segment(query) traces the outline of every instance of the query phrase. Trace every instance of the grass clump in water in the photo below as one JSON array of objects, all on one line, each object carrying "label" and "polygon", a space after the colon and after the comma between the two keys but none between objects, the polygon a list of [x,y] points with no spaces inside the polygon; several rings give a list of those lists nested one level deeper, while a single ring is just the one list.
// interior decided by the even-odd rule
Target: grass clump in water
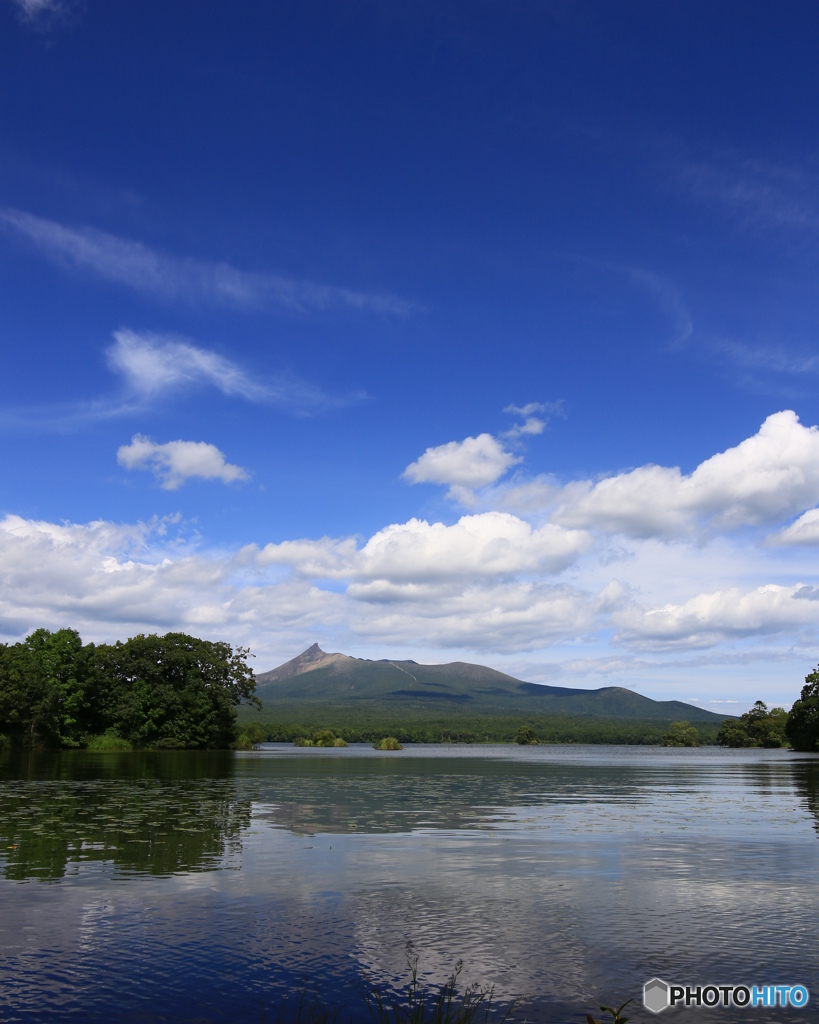
[{"label": "grass clump in water", "polygon": [[374,743],[373,748],[377,750],[390,751],[402,750],[403,746],[396,737],[392,736],[384,737]]},{"label": "grass clump in water", "polygon": [[233,745],[233,749],[244,751],[252,750],[259,744],[265,742],[266,738],[266,732],[262,727],[254,723],[242,729],[239,733]]},{"label": "grass clump in water", "polygon": [[299,736],[294,739],[294,746],[305,747],[348,747],[347,743],[342,737],[338,737],[329,729],[316,730],[310,737]]},{"label": "grass clump in water", "polygon": [[115,733],[109,732],[100,735],[92,736],[88,741],[86,748],[88,752],[97,753],[101,753],[124,752],[134,750],[131,742],[121,737]]},{"label": "grass clump in water", "polygon": [[[418,957],[410,941],[406,947],[407,961],[411,976],[405,993],[392,993],[385,995],[378,986],[368,979],[363,994],[375,1024],[473,1024],[482,1017],[484,1024],[489,1020],[495,986],[481,987],[476,983],[458,993],[457,984],[464,962],[458,961],[449,978],[436,995],[418,985]],[[507,1021],[522,999],[516,999],[502,1018],[501,1024]]]}]

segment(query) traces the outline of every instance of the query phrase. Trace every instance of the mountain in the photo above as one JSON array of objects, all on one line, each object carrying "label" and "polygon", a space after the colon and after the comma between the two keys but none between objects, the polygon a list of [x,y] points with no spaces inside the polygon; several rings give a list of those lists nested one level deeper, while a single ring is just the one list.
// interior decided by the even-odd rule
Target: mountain
[{"label": "mountain", "polygon": [[681,721],[719,723],[726,717],[679,701],[656,701],[622,687],[583,689],[529,683],[484,666],[460,662],[438,665],[421,665],[413,661],[368,660],[322,651],[316,643],[301,654],[275,669],[257,675],[257,692],[266,712],[291,719],[300,712],[302,718],[310,718],[319,713],[333,717],[359,712],[368,716],[379,714],[390,719],[432,717],[451,719],[496,716],[530,717],[548,715],[662,722]]}]

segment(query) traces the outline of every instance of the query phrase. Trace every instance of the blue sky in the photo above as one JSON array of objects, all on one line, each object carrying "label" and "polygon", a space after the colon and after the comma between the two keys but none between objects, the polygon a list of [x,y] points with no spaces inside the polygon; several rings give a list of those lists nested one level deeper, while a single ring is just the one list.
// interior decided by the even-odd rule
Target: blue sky
[{"label": "blue sky", "polygon": [[263,671],[312,644],[361,656],[480,661],[535,681],[584,686],[624,684],[648,695],[740,710],[757,698],[788,705],[819,657],[819,436],[816,266],[819,235],[818,71],[819,15],[812,3],[696,2],[211,3],[0,0],[0,466],[0,638],[15,641],[35,627],[73,625],[90,641],[174,628],[251,646]]}]

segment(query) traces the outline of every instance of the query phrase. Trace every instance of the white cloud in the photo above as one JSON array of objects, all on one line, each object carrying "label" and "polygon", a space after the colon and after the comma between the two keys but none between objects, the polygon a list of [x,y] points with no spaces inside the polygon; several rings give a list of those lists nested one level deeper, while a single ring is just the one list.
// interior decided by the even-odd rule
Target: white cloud
[{"label": "white cloud", "polygon": [[805,512],[794,522],[778,534],[768,539],[773,543],[778,543],[792,545],[819,545],[819,508],[813,508]]},{"label": "white cloud", "polygon": [[280,650],[289,650],[297,637],[321,636],[324,629],[338,627],[341,597],[299,580],[260,587],[236,574],[242,566],[222,551],[200,551],[185,541],[182,523],[173,531],[175,519],[125,525],[99,521],[87,524],[37,522],[13,515],[0,519],[0,634],[19,638],[40,625],[54,629],[69,625],[79,630],[85,641],[110,641],[147,631],[181,630],[251,646],[259,653],[278,643]]},{"label": "white cloud", "polygon": [[382,580],[367,585],[355,584],[347,591],[360,607],[351,610],[351,624],[358,635],[395,645],[417,644],[420,637],[425,646],[440,649],[466,648],[478,652],[518,652],[547,647],[557,643],[569,643],[594,627],[595,617],[594,602],[585,594],[568,586],[529,581],[496,582],[486,586],[472,585],[441,590],[440,586],[395,586]]},{"label": "white cloud", "polygon": [[105,351],[109,368],[124,380],[124,393],[81,403],[0,410],[0,427],[37,430],[67,429],[85,423],[131,415],[164,398],[170,391],[198,387],[213,387],[227,396],[275,406],[299,415],[310,415],[324,410],[344,407],[365,400],[368,396],[362,391],[330,396],[319,387],[292,376],[253,376],[237,363],[213,351],[194,344],[187,338],[124,329],[114,332],[114,343]]},{"label": "white cloud", "polygon": [[[178,518],[141,524],[36,522],[9,515],[0,521],[0,635],[16,640],[38,626],[75,626],[86,640],[112,640],[146,631],[180,630],[250,646],[258,655],[259,671],[280,663],[317,640],[327,649],[374,657],[414,657],[421,661],[468,660],[493,665],[525,679],[559,680],[562,675],[578,686],[627,685],[659,697],[684,697],[708,683],[709,697],[788,702],[796,697],[819,642],[819,587],[812,567],[799,557],[800,580],[784,581],[793,553],[790,548],[736,548],[733,559],[694,544],[669,545],[654,541],[632,541],[630,558],[608,570],[583,534],[533,528],[514,517],[496,514],[466,516],[451,527],[414,521],[379,530],[364,545],[352,538],[293,541],[231,552],[191,542]],[[569,559],[565,578],[553,575]],[[703,591],[705,579],[717,584]]]},{"label": "white cloud", "polygon": [[500,442],[490,434],[484,433],[474,437],[468,437],[462,441],[454,441],[435,447],[427,448],[423,455],[404,470],[403,476],[412,483],[434,483],[450,486],[447,496],[468,505],[474,503],[473,489],[493,483],[506,473],[509,468],[522,460],[503,448]]},{"label": "white cloud", "polygon": [[524,418],[522,423],[516,423],[512,428],[503,432],[502,437],[510,440],[514,440],[522,436],[540,435],[545,429],[552,415],[565,416],[564,403],[560,401],[544,403],[533,402],[520,406],[512,404],[505,408],[504,412]]},{"label": "white cloud", "polygon": [[67,267],[89,273],[101,279],[165,299],[208,302],[244,308],[262,307],[273,304],[296,310],[341,307],[406,316],[413,304],[390,294],[367,292],[297,280],[281,275],[243,271],[224,263],[167,256],[145,245],[88,227],[74,228],[22,211],[6,208],[0,210],[0,225],[22,237],[50,259]]},{"label": "white cloud", "polygon": [[117,452],[117,462],[127,469],[150,469],[165,490],[175,490],[189,479],[219,480],[226,484],[250,479],[247,471],[241,467],[226,462],[224,454],[215,446],[210,443],[178,440],[159,444],[142,435],[136,434],[129,445],[121,446]]},{"label": "white cloud", "polygon": [[576,632],[593,622],[594,611],[580,592],[550,583],[496,579],[486,569],[484,581],[464,580],[464,565],[457,566],[444,586],[430,574],[424,601],[414,601],[405,589],[397,600],[374,593],[332,593],[297,575],[287,579],[264,573],[261,561],[275,568],[275,560],[249,558],[247,548],[234,557],[222,552],[198,551],[169,535],[164,523],[121,525],[101,521],[84,525],[37,522],[10,515],[0,521],[0,632],[21,636],[37,626],[75,626],[86,640],[111,640],[142,631],[181,629],[251,645],[255,651],[295,652],[329,630],[348,639],[345,645],[383,642],[413,644],[422,636],[426,646],[443,648],[469,643],[477,650],[532,648]]},{"label": "white cloud", "polygon": [[810,586],[767,584],[746,592],[736,587],[721,591],[698,594],[682,604],[671,604],[656,608],[642,609],[632,606],[614,614],[613,620],[622,632],[621,639],[640,646],[677,647],[683,646],[687,649],[713,646],[724,640],[750,636],[760,637],[792,632],[806,626],[819,627],[819,589]]},{"label": "white cloud", "polygon": [[[468,489],[482,487],[481,502],[525,493],[539,520],[495,508],[464,516],[451,525],[414,518],[377,529],[370,537],[306,538],[247,544],[234,553],[190,546],[182,524],[49,524],[8,517],[0,523],[0,632],[15,637],[36,626],[75,625],[87,639],[111,638],[149,629],[181,629],[252,646],[268,668],[318,640],[327,649],[374,656],[445,660],[453,656],[491,664],[526,678],[553,681],[563,675],[578,685],[639,685],[653,696],[686,696],[709,684],[709,700],[752,697],[784,704],[795,697],[819,645],[819,589],[815,543],[819,538],[817,429],[802,426],[792,411],[770,416],[757,434],[684,475],[679,470],[650,465],[600,481],[563,485],[548,477],[495,489],[515,456],[490,434],[431,450],[414,464],[418,477]],[[212,445],[181,441],[160,445],[138,435],[118,453],[122,465],[151,468],[170,488],[193,476],[229,481],[246,475]],[[148,392],[187,380],[184,360],[171,353],[129,363],[133,391]],[[195,379],[216,384],[213,364],[188,358]],[[774,524],[785,527],[765,544],[759,538]]]},{"label": "white cloud", "polygon": [[316,578],[388,582],[390,586],[508,576],[531,573],[557,573],[568,566],[591,546],[589,534],[548,524],[538,529],[507,513],[490,512],[463,517],[452,526],[415,519],[386,527],[375,534],[359,549],[350,538],[338,541],[327,538],[314,542],[305,540],[268,545],[255,556],[259,565],[289,565],[304,575]]},{"label": "white cloud", "polygon": [[124,377],[130,389],[140,395],[149,398],[166,391],[188,385],[205,384],[215,387],[226,395],[241,397],[255,401],[264,401],[272,397],[269,389],[252,378],[241,367],[216,353],[196,346],[187,341],[167,336],[122,329],[114,333],[115,342],[106,352],[110,368]]},{"label": "white cloud", "polygon": [[700,464],[691,475],[683,475],[679,469],[650,465],[600,480],[571,483],[554,497],[553,521],[569,527],[590,528],[638,537],[660,536],[673,539],[709,524],[712,530],[767,525],[787,518],[819,502],[819,428],[802,426],[793,410],[769,415],[756,435]]}]

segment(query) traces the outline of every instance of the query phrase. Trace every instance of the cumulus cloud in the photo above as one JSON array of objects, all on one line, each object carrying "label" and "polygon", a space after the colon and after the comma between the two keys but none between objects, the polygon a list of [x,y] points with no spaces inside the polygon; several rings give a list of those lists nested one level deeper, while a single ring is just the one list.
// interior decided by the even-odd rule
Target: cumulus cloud
[{"label": "cumulus cloud", "polygon": [[[756,564],[737,551],[737,568],[696,544],[668,546],[658,541],[632,541],[632,559],[617,564],[615,576],[587,549],[588,535],[541,529],[498,513],[465,517],[453,526],[412,521],[383,529],[363,543],[353,538],[291,541],[230,551],[207,547],[176,518],[135,524],[37,522],[10,515],[0,519],[0,635],[15,640],[38,626],[75,626],[86,640],[108,641],[147,631],[179,630],[250,646],[259,655],[259,669],[273,667],[318,640],[325,649],[377,657],[415,657],[422,661],[452,660],[452,655],[506,669],[521,678],[554,680],[563,672],[579,687],[611,682],[641,688],[656,696],[686,696],[712,672],[734,681],[712,697],[742,696],[753,677],[757,695],[784,703],[794,698],[819,640],[819,588],[806,571],[807,582],[763,581],[782,576],[791,552],[783,547],[755,549]],[[663,553],[689,569],[686,577],[654,564]],[[737,577],[755,575],[759,581],[743,586]],[[700,584],[705,577],[719,582],[704,592]],[[573,552],[563,577],[555,575]],[[680,689],[668,691],[676,674]]]},{"label": "cumulus cloud", "polygon": [[568,527],[592,529],[638,537],[678,537],[708,525],[715,529],[770,525],[819,503],[819,428],[802,426],[793,410],[769,415],[756,435],[700,464],[689,476],[681,473],[680,469],[649,465],[597,481],[574,482],[551,496],[555,504],[552,520]]},{"label": "cumulus cloud", "polygon": [[447,496],[467,505],[475,503],[474,489],[496,482],[509,468],[523,460],[505,449],[497,439],[488,433],[483,433],[475,437],[468,437],[462,441],[454,441],[435,447],[428,448],[420,458],[405,468],[403,475],[410,483],[436,483],[450,486]]},{"label": "cumulus cloud", "polygon": [[803,513],[798,519],[783,530],[769,539],[771,543],[779,543],[789,545],[819,545],[819,508],[813,508]]},{"label": "cumulus cloud", "polygon": [[85,641],[109,642],[142,632],[184,631],[247,646],[273,664],[285,659],[277,653],[291,651],[294,644],[307,645],[326,631],[343,629],[342,597],[299,579],[259,587],[258,580],[242,578],[236,560],[222,551],[200,551],[185,540],[183,526],[167,519],[137,524],[118,524],[101,521],[84,524],[38,522],[8,515],[0,520],[0,635],[16,640],[41,625],[53,629],[70,626],[78,629]]},{"label": "cumulus cloud", "polygon": [[[521,564],[522,555],[502,557],[485,551],[486,565],[462,552],[448,579],[434,571],[429,550],[427,572],[413,573],[400,556],[393,571],[384,556],[363,559],[359,592],[326,590],[300,572],[282,578],[279,567],[295,562],[296,547],[273,546],[259,551],[247,548],[234,556],[216,551],[199,551],[180,540],[166,522],[125,525],[103,522],[76,524],[37,522],[9,515],[0,521],[0,633],[21,635],[37,626],[74,625],[86,639],[114,639],[145,630],[183,629],[223,638],[264,651],[275,645],[290,657],[297,642],[311,642],[328,630],[362,641],[416,645],[421,636],[426,646],[442,648],[469,643],[476,651],[530,649],[573,635],[594,623],[595,605],[581,591],[565,584],[505,577],[505,569]],[[319,577],[332,576],[344,558],[354,559],[354,542],[341,542],[331,552],[330,566],[305,562],[315,550],[303,541],[297,568]],[[414,600],[410,584],[424,589],[424,600]],[[535,537],[536,563],[544,541]],[[391,584],[400,590],[394,596],[383,591]],[[476,563],[483,572],[471,573]]]},{"label": "cumulus cloud", "polygon": [[554,573],[562,571],[590,547],[592,538],[584,531],[568,530],[549,524],[538,529],[508,513],[491,512],[465,516],[452,526],[415,519],[381,529],[359,548],[353,539],[285,542],[268,545],[255,555],[258,565],[289,565],[304,575],[329,579],[351,579],[357,581],[386,581],[392,586],[493,577],[542,572]]},{"label": "cumulus cloud", "polygon": [[120,447],[117,452],[117,462],[127,470],[144,469],[151,470],[164,489],[173,490],[181,486],[186,480],[194,478],[209,480],[219,480],[226,484],[250,479],[247,471],[239,466],[227,463],[224,454],[214,445],[204,442],[178,440],[159,444],[138,433],[132,439],[131,443]]},{"label": "cumulus cloud", "polygon": [[[240,270],[225,263],[167,256],[146,245],[88,227],[71,227],[16,209],[0,208],[0,226],[24,239],[51,260],[69,268],[82,271],[98,278],[167,300],[201,301],[242,308],[258,308],[274,304],[298,311],[339,307],[404,316],[412,310],[412,304],[391,294],[361,291],[298,280],[280,275]],[[28,0],[34,9],[38,0]]]},{"label": "cumulus cloud", "polygon": [[595,626],[595,603],[581,590],[568,586],[531,581],[512,580],[483,586],[477,585],[448,588],[442,593],[439,586],[396,585],[383,581],[352,585],[347,592],[360,606],[351,610],[351,624],[359,635],[391,644],[407,644],[409,637],[422,638],[425,645],[438,649],[467,648],[482,652],[520,652],[570,642]]},{"label": "cumulus cloud", "polygon": [[696,648],[713,646],[722,641],[750,636],[761,637],[791,632],[805,626],[816,627],[819,623],[819,607],[816,603],[816,588],[799,584],[792,586],[768,584],[747,591],[734,587],[726,590],[699,594],[680,604],[671,604],[655,608],[642,609],[632,606],[614,615],[613,620],[621,632],[619,639],[639,646]]},{"label": "cumulus cloud", "polygon": [[519,406],[512,404],[505,408],[504,412],[520,417],[523,421],[515,424],[508,430],[503,432],[502,436],[507,439],[514,440],[522,436],[539,435],[544,431],[551,417],[555,415],[565,416],[563,401],[543,403],[534,402]]}]

